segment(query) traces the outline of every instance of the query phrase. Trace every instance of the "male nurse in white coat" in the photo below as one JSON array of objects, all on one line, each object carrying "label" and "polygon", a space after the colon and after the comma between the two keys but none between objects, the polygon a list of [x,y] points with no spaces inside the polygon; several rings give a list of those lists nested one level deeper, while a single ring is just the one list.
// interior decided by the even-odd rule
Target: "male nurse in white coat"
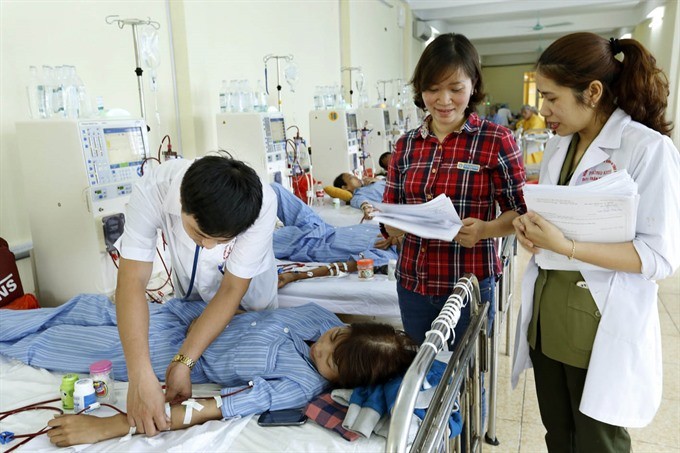
[{"label": "male nurse in white coat", "polygon": [[[191,369],[204,351],[227,325],[239,307],[248,310],[271,309],[277,306],[277,278],[272,242],[277,210],[276,197],[268,184],[263,184],[253,169],[242,162],[225,155],[211,155],[193,161],[181,160],[168,161],[150,171],[135,185],[126,213],[124,233],[116,244],[121,255],[116,294],[116,307],[119,331],[125,355],[129,378],[127,405],[129,426],[150,436],[170,428],[164,409],[166,401],[183,401],[191,396]],[[166,391],[165,396],[151,365],[148,326],[149,314],[145,292],[151,274],[159,229],[162,233],[169,247],[175,294],[189,302],[200,299],[209,302],[203,313],[195,322],[186,339],[166,370]]]},{"label": "male nurse in white coat", "polygon": [[583,242],[565,233],[531,209],[513,222],[519,243],[532,254],[553,252],[563,256],[563,265],[540,268],[532,257],[523,279],[512,378],[515,386],[522,371],[533,365],[541,419],[547,431],[545,439],[549,452],[628,452],[632,446],[626,427],[643,427],[651,422],[662,400],[662,363],[656,280],[671,276],[680,264],[680,156],[668,136],[672,127],[664,118],[669,85],[650,53],[635,40],[608,40],[590,33],[577,33],[559,38],[541,56],[537,64],[536,85],[543,97],[541,113],[556,136],[547,143],[538,184],[581,186],[618,172],[627,172],[635,183],[639,199],[635,220],[635,234],[624,242]]}]

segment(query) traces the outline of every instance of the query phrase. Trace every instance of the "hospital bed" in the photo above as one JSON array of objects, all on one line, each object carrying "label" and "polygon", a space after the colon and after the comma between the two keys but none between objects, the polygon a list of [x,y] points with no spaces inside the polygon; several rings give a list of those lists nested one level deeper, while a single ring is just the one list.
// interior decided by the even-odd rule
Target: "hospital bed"
[{"label": "hospital bed", "polygon": [[343,201],[338,205],[333,204],[330,197],[326,195],[323,204],[319,205],[313,205],[312,209],[327,223],[334,226],[347,226],[359,224],[361,222],[363,215],[362,211],[351,206]]},{"label": "hospital bed", "polygon": [[357,273],[353,273],[341,278],[331,277],[325,277],[294,282],[287,285],[279,290],[279,306],[283,308],[300,306],[313,301],[332,312],[336,314],[386,318],[400,318],[400,313],[398,303],[396,287],[396,281],[388,280],[386,275],[376,274],[372,280],[366,281],[359,279]]},{"label": "hospital bed", "polygon": [[[223,421],[213,421],[184,430],[163,433],[155,437],[135,436],[123,443],[117,438],[95,444],[72,447],[69,451],[277,451],[336,451],[351,452],[404,451],[408,446],[402,434],[412,415],[416,396],[430,365],[457,321],[455,313],[456,307],[464,303],[473,303],[476,308],[474,316],[461,344],[454,352],[441,382],[450,384],[437,387],[431,407],[417,434],[414,446],[425,445],[411,451],[433,451],[439,443],[449,445],[444,426],[454,404],[460,405],[466,424],[464,439],[469,453],[479,448],[480,424],[479,371],[485,369],[484,328],[488,304],[478,305],[479,291],[475,277],[467,274],[457,285],[432,328],[439,333],[430,332],[404,379],[395,404],[388,440],[375,435],[352,442],[345,441],[336,433],[309,422],[302,426],[286,427],[259,427],[252,416]],[[31,367],[0,355],[0,411],[7,411],[24,405],[58,397],[62,375]],[[53,412],[31,411],[11,416],[0,422],[0,431],[28,433],[40,430],[52,416]],[[42,434],[21,447],[18,451],[58,451]],[[194,385],[194,396],[207,396],[216,394],[219,390],[216,385]],[[125,411],[127,384],[118,382],[116,390],[117,400],[116,406]],[[0,451],[4,452],[14,447],[19,439],[5,445],[0,445]],[[99,408],[96,415],[110,415],[114,413],[110,408]],[[458,396],[463,381],[466,390]],[[454,443],[460,447],[460,439]]]}]

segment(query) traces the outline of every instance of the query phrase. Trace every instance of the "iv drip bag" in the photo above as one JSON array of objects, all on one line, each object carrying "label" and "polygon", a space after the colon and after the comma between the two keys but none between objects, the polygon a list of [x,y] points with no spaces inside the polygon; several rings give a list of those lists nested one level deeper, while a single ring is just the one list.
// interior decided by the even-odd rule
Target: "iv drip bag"
[{"label": "iv drip bag", "polygon": [[160,63],[159,39],[157,30],[152,25],[145,25],[140,27],[139,42],[140,56],[146,68],[154,70],[159,67]]}]

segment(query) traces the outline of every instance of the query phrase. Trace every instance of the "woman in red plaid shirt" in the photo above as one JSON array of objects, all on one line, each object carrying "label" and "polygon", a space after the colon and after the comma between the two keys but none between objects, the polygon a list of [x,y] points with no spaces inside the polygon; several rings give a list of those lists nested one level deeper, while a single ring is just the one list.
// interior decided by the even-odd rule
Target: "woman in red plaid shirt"
[{"label": "woman in red plaid shirt", "polygon": [[[449,197],[463,222],[463,226],[453,242],[426,239],[385,226],[388,236],[405,236],[397,273],[400,310],[405,331],[420,344],[457,281],[464,273],[473,273],[479,278],[483,301],[493,301],[496,276],[502,271],[495,239],[513,233],[512,220],[526,210],[523,197],[525,177],[520,151],[510,130],[482,119],[475,112],[475,108],[484,98],[480,61],[477,51],[465,36],[451,33],[438,36],[424,51],[415,69],[412,81],[415,104],[429,113],[420,127],[408,132],[398,140],[389,167],[383,202],[387,203],[416,204],[424,203],[443,193]],[[463,312],[456,328],[456,338],[460,338],[469,323],[470,312],[469,305]]]}]

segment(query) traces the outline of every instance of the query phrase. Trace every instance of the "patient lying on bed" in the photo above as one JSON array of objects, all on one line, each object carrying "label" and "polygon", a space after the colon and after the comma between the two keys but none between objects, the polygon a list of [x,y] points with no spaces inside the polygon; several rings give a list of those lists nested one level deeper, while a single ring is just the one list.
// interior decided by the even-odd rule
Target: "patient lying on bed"
[{"label": "patient lying on bed", "polygon": [[[386,324],[359,323],[346,326],[332,313],[314,304],[300,307],[238,314],[222,333],[206,350],[192,370],[192,383],[213,382],[223,386],[220,397],[197,401],[204,407],[201,411],[193,410],[190,423],[184,424],[186,407],[182,405],[171,406],[171,429],[183,428],[209,420],[302,406],[331,386],[348,388],[381,383],[406,370],[415,355],[416,347],[409,337]],[[24,311],[0,310],[0,353],[28,364],[54,371],[87,374],[91,363],[104,359],[112,360],[116,380],[127,380],[127,371],[116,325],[115,307],[105,296],[81,295],[59,307]],[[149,336],[152,365],[159,379],[163,378],[167,364],[183,342],[189,325],[204,309],[205,302],[186,302],[174,299],[163,305],[150,304]],[[127,417],[123,414],[105,418],[83,415],[63,415],[50,421],[49,440],[60,447],[82,443],[90,443],[125,435],[129,430]]]},{"label": "patient lying on bed", "polygon": [[308,206],[281,185],[272,182],[271,186],[277,194],[277,216],[284,226],[274,231],[273,241],[275,257],[279,259],[306,262],[320,262],[343,261],[350,259],[372,258],[375,266],[386,265],[390,259],[397,259],[396,238],[384,239],[380,234],[379,225],[365,223],[342,227],[335,227],[326,223]]}]

